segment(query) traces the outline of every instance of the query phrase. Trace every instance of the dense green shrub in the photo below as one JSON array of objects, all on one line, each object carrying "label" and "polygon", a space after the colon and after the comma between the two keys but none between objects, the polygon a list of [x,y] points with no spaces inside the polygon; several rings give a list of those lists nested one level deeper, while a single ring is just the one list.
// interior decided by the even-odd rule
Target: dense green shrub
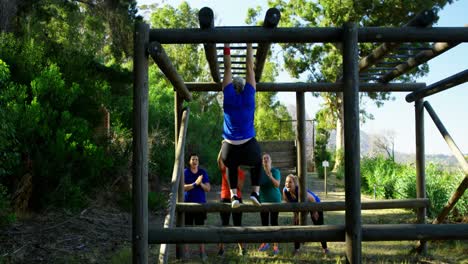
[{"label": "dense green shrub", "polygon": [[317,128],[316,140],[314,152],[314,159],[317,170],[318,177],[322,179],[324,178],[324,169],[322,165],[323,160],[324,161],[329,161],[329,166],[328,170],[331,170],[333,167],[332,155],[330,151],[328,151],[327,146],[328,141],[330,134],[330,132],[326,129],[321,128]]},{"label": "dense green shrub", "polygon": [[[381,156],[375,157],[366,157],[361,160],[361,185],[363,193],[373,194],[375,185],[376,197],[381,198],[394,199],[407,199],[416,198],[416,171],[414,165],[402,165],[394,162],[392,159]],[[434,218],[439,214],[463,179],[464,175],[460,171],[456,172],[450,171],[434,163],[430,163],[426,165],[425,173],[426,179],[426,196],[430,201],[430,205],[428,208],[427,213],[430,218]],[[468,212],[468,195],[465,193],[459,200],[449,217],[467,216]]]},{"label": "dense green shrub", "polygon": [[364,157],[361,162],[361,184],[362,188],[365,193],[371,194],[375,193],[376,197],[389,199],[396,198],[397,192],[395,187],[397,175],[400,170],[400,165],[392,160],[380,155],[375,157]]},{"label": "dense green shrub", "polygon": [[0,226],[8,224],[15,221],[15,215],[10,206],[10,203],[7,191],[7,188],[1,184],[0,185]]}]

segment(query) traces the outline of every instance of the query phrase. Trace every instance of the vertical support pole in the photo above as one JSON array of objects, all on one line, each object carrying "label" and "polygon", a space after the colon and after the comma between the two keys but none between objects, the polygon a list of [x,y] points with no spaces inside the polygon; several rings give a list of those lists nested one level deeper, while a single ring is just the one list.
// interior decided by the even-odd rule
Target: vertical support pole
[{"label": "vertical support pole", "polygon": [[[296,138],[297,142],[297,168],[299,183],[299,202],[306,202],[307,187],[307,183],[306,179],[307,175],[306,149],[305,138],[305,105],[304,92],[296,92],[297,120],[297,134]],[[301,212],[299,222],[300,225],[306,225],[307,222],[306,217],[307,216],[306,212]]]},{"label": "vertical support pole", "polygon": [[[175,132],[175,152],[177,152],[177,145],[181,124],[181,118],[183,106],[183,99],[178,92],[174,92],[174,118],[175,124],[174,122]],[[177,198],[177,202],[183,202],[184,196],[184,176],[182,173],[180,176],[178,193]],[[183,226],[184,220],[184,213],[177,212],[176,221],[176,226],[179,227]],[[181,259],[183,255],[183,244],[176,244],[176,258]],[[182,161],[186,160],[183,153],[182,155]],[[181,164],[182,168],[184,165],[184,161]],[[177,153],[174,154],[177,155]]]},{"label": "vertical support pole", "polygon": [[[415,102],[415,129],[416,151],[416,194],[417,198],[425,198],[425,151],[424,128],[424,99],[417,99]],[[417,209],[417,222],[420,224],[425,224],[426,212],[426,207],[422,207]],[[421,240],[416,247],[418,253],[426,253],[427,249],[427,245],[426,241]]]},{"label": "vertical support pole", "polygon": [[327,198],[328,193],[327,192],[327,167],[324,167],[324,189],[325,195]]},{"label": "vertical support pole", "polygon": [[134,44],[134,67],[133,71],[134,77],[133,102],[133,150],[132,171],[133,181],[132,196],[133,200],[132,221],[132,264],[143,264],[148,263],[148,148],[147,144],[148,138],[148,57],[147,48],[149,41],[149,26],[140,20],[135,23]]},{"label": "vertical support pole", "polygon": [[346,252],[347,261],[350,263],[361,263],[361,258],[362,229],[361,222],[360,170],[360,138],[359,115],[359,78],[358,74],[359,70],[358,65],[358,37],[357,24],[349,22],[344,25],[343,36],[343,77],[344,89],[343,93],[344,113],[345,173],[345,185],[346,225],[345,230]]}]

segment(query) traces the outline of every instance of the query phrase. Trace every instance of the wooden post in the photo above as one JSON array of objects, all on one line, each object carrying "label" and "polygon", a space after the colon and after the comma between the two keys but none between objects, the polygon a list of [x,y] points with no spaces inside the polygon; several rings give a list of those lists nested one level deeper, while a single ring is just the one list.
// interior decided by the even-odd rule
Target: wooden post
[{"label": "wooden post", "polygon": [[[217,61],[217,57],[216,44],[214,43],[204,43],[205,56],[209,64],[210,71],[214,82],[220,82],[220,77],[219,66]],[[200,28],[203,29],[207,29],[214,28],[214,15],[212,10],[208,7],[203,7],[199,12],[198,16],[199,20]]]},{"label": "wooden post", "polygon": [[143,264],[148,263],[148,148],[147,144],[148,138],[148,55],[146,50],[149,39],[149,26],[143,22],[138,21],[135,23],[134,44],[134,67],[133,72],[134,76],[133,99],[133,149],[132,172],[133,181],[132,194],[133,205],[132,216],[132,264]]},{"label": "wooden post", "polygon": [[[171,190],[169,200],[169,209],[164,222],[164,228],[173,228],[175,222],[174,217],[176,210],[176,202],[178,198],[178,191],[180,184],[180,180],[182,172],[183,166],[180,165],[184,163],[183,157],[183,153],[185,145],[185,141],[189,114],[189,110],[188,109],[184,111],[182,116],[179,137],[177,141],[176,155],[174,164],[172,177],[171,182]],[[168,259],[167,244],[162,244],[160,248],[159,263],[167,263]]]},{"label": "wooden post", "polygon": [[[260,43],[257,48],[255,64],[255,73],[256,81],[259,82],[261,78],[267,55],[270,49],[271,43]],[[264,20],[263,27],[268,28],[276,28],[280,20],[281,15],[279,10],[275,8],[271,8],[267,10]]]},{"label": "wooden post", "polygon": [[409,59],[404,63],[395,66],[393,70],[385,74],[379,81],[383,83],[387,83],[403,74],[408,72],[412,69],[445,52],[459,44],[459,42],[439,42],[434,44],[431,50],[422,51],[414,56],[414,57]]},{"label": "wooden post", "polygon": [[411,102],[437,93],[453,87],[468,81],[468,70],[463,71],[442,80],[430,85],[425,88],[419,89],[407,95],[405,98],[407,102]]},{"label": "wooden post", "polygon": [[[415,103],[415,128],[416,150],[416,198],[425,198],[426,189],[425,188],[425,152],[424,129],[424,113],[423,100],[417,100]],[[420,224],[425,224],[426,214],[426,208],[417,208],[417,222]],[[419,253],[425,254],[427,251],[427,245],[426,241],[420,240],[416,248]]]},{"label": "wooden post", "polygon": [[182,78],[178,73],[166,53],[161,44],[157,42],[151,42],[148,46],[149,53],[161,70],[171,83],[176,91],[177,91],[183,96],[185,100],[190,101],[192,100],[192,95],[188,90]]},{"label": "wooden post", "polygon": [[[323,82],[309,83],[300,82],[294,83],[279,83],[261,82],[257,84],[256,90],[259,91],[288,92],[342,92],[343,82],[327,83]],[[392,83],[388,84],[374,83],[360,83],[360,92],[412,92],[418,89],[426,88],[426,83]],[[189,91],[222,91],[221,83],[205,83],[187,82],[185,84]]]},{"label": "wooden post", "polygon": [[[150,29],[150,42],[157,41],[162,44],[190,44],[213,43],[312,43],[338,42],[342,41],[342,28],[332,27],[281,28],[270,28],[246,26],[239,27],[227,27],[208,29],[190,28],[180,29]],[[363,27],[359,29],[359,42],[441,42],[445,41],[462,42],[468,42],[468,28],[460,27],[441,27],[425,28],[403,27]]]},{"label": "wooden post", "polygon": [[[174,103],[175,139],[175,157],[177,160],[177,154],[179,133],[181,125],[182,111],[183,103],[183,99],[178,92],[174,92]],[[177,202],[183,202],[184,198],[184,175],[185,174],[181,173],[180,177],[178,193]],[[180,227],[184,225],[184,212],[177,212],[176,221],[176,227]],[[176,258],[178,259],[182,258],[183,254],[183,245],[177,243],[176,248]],[[184,154],[183,152],[181,160],[185,161]],[[183,169],[184,166],[183,161],[180,165]]]},{"label": "wooden post", "polygon": [[361,263],[361,244],[362,240],[361,219],[360,172],[360,141],[359,106],[359,78],[358,74],[359,70],[358,65],[358,32],[356,23],[347,23],[344,25],[343,44],[343,79],[344,85],[343,89],[344,119],[344,136],[345,170],[345,197],[346,211],[345,215],[346,225],[345,237],[346,245],[346,253],[347,261],[351,263]]},{"label": "wooden post", "polygon": [[[297,137],[296,135],[297,143],[297,170],[299,182],[299,202],[305,202],[307,195],[307,183],[306,179],[307,175],[306,147],[305,140],[305,105],[304,92],[297,92],[296,95],[297,119]],[[300,214],[299,225],[306,225],[307,223],[306,217],[307,215],[305,212]]]},{"label": "wooden post", "polygon": [[[370,67],[376,64],[382,60],[386,56],[391,52],[400,46],[401,43],[397,42],[387,42],[383,43],[375,49],[368,55],[360,60],[359,65],[359,71],[361,72],[366,71]],[[435,12],[431,10],[427,10],[422,12],[417,15],[406,24],[405,27],[425,27],[429,26],[433,23],[436,18]]]},{"label": "wooden post", "polygon": [[447,203],[444,207],[442,211],[433,222],[434,224],[441,223],[455,205],[456,203],[462,196],[468,186],[468,163],[465,159],[462,152],[459,149],[448,132],[439,118],[429,103],[428,101],[424,102],[424,106],[433,120],[446,142],[462,168],[465,175],[465,177],[462,182],[451,197]]}]

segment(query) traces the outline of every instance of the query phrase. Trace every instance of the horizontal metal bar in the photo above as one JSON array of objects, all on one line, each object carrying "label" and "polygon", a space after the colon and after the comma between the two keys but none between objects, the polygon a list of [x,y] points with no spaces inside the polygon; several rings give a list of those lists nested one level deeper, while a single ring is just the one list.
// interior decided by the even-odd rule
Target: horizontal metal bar
[{"label": "horizontal metal bar", "polygon": [[[342,92],[342,83],[305,83],[300,82],[296,83],[257,83],[256,87],[257,91],[287,92]],[[410,92],[425,87],[426,83],[391,83],[387,84],[377,83],[360,83],[360,92]],[[190,91],[221,91],[221,83],[199,83],[187,82],[186,85]]]},{"label": "horizontal metal bar", "polygon": [[[334,27],[288,28],[241,27],[229,27],[221,28],[217,27],[210,29],[199,29],[195,28],[185,29],[150,29],[150,42],[157,41],[164,44],[203,43],[299,43],[342,42],[342,28]],[[424,28],[402,27],[363,27],[358,29],[358,42],[444,42],[448,41],[453,42],[468,42],[468,28],[462,27],[440,27]]]},{"label": "horizontal metal bar", "polygon": [[[272,226],[250,227],[223,227],[209,226],[183,227],[163,229],[159,229],[152,226],[149,227],[148,242],[154,244],[169,243],[167,244],[184,243],[233,243],[244,242],[248,243],[269,242],[305,242],[334,241],[345,241],[345,225],[323,225],[317,226]],[[362,241],[393,241],[416,240],[463,240],[468,239],[468,224],[443,224],[439,225],[427,224],[387,224],[373,225],[370,224],[366,225],[362,225]]]}]

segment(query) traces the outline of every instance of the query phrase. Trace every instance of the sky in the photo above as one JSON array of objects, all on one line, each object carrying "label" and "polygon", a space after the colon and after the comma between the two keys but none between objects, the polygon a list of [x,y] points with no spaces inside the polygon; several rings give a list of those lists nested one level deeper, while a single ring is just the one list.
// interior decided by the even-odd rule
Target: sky
[{"label": "sky", "polygon": [[[392,93],[396,100],[385,102],[384,106],[377,108],[371,101],[367,101],[365,105],[367,110],[374,115],[374,120],[369,120],[360,126],[364,132],[371,134],[392,134],[395,139],[395,150],[404,153],[415,153],[415,135],[414,104],[405,102],[406,93]],[[464,153],[468,153],[468,106],[468,82],[442,92],[425,98],[429,102],[460,150]],[[234,1],[218,0],[190,0],[186,2],[193,8],[200,8],[207,6],[211,8],[215,15],[215,26],[244,26],[248,7],[263,6],[263,13],[260,17],[264,17],[267,7],[267,0],[238,0]],[[424,82],[429,85],[467,69],[468,65],[468,43],[462,43],[428,62],[430,71],[427,75],[416,80],[418,82]],[[439,14],[439,21],[433,27],[461,27],[467,25],[466,10],[468,10],[468,0],[458,0],[444,8]],[[425,154],[451,154],[450,150],[431,118],[426,112],[424,119],[425,123]],[[322,101],[318,98],[314,98],[309,92],[305,94],[307,117],[313,118]],[[138,0],[138,5],[149,4],[167,4],[177,7],[183,0]],[[277,97],[283,104],[295,106],[295,97],[294,93],[279,92]],[[293,79],[285,72],[281,72],[275,81],[280,82],[287,82],[306,81],[299,79]]]}]

